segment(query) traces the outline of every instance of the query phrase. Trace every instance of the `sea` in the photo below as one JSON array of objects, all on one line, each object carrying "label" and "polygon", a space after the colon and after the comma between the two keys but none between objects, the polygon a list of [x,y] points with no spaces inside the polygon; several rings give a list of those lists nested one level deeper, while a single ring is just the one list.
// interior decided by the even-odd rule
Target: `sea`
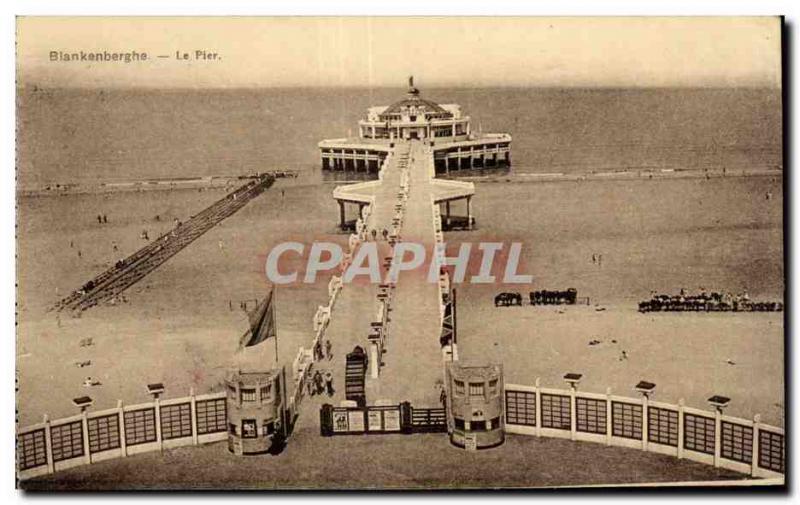
[{"label": "sea", "polygon": [[[26,87],[17,90],[17,187],[175,177],[225,176],[279,169],[319,170],[318,142],[323,139],[357,135],[357,122],[371,105],[391,104],[405,95],[403,88],[184,89],[55,89]],[[640,169],[771,169],[782,168],[782,110],[780,89],[742,88],[577,89],[573,88],[461,88],[423,89],[422,97],[441,103],[457,103],[472,120],[473,131],[511,133],[513,171],[519,173],[567,173]]]}]

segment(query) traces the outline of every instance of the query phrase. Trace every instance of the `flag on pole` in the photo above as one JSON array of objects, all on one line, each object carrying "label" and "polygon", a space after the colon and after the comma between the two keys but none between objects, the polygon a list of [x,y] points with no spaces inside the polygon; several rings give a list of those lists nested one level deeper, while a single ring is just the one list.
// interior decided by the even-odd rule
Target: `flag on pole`
[{"label": "flag on pole", "polygon": [[248,313],[251,328],[247,330],[240,340],[240,348],[249,347],[254,346],[270,338],[276,338],[275,309],[275,292],[274,287],[252,312]]}]

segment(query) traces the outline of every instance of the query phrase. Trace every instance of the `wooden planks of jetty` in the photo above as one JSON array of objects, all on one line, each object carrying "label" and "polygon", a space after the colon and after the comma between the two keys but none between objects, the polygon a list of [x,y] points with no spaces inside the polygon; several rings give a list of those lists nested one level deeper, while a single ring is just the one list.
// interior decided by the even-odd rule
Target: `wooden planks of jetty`
[{"label": "wooden planks of jetty", "polygon": [[238,188],[191,218],[187,222],[178,224],[170,231],[162,235],[131,255],[119,261],[115,265],[88,282],[55,305],[52,309],[60,311],[65,309],[81,312],[103,302],[113,299],[147,275],[213,227],[245,206],[248,202],[262,193],[274,183],[275,177],[271,174],[262,174],[257,178]]}]

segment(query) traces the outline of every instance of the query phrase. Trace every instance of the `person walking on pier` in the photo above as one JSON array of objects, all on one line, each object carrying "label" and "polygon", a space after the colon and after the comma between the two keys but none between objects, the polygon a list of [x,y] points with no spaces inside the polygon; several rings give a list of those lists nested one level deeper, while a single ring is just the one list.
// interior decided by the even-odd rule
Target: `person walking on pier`
[{"label": "person walking on pier", "polygon": [[329,361],[332,359],[332,345],[331,341],[326,339],[325,344],[325,352]]},{"label": "person walking on pier", "polygon": [[322,394],[324,391],[323,377],[319,370],[317,370],[314,375],[314,382],[316,394]]},{"label": "person walking on pier", "polygon": [[97,215],[97,219],[99,224],[102,224],[102,217],[101,215]]},{"label": "person walking on pier", "polygon": [[332,397],[334,393],[333,384],[333,375],[329,370],[325,372],[325,383],[327,391],[328,397]]},{"label": "person walking on pier", "polygon": [[307,394],[312,398],[315,394],[315,387],[314,378],[309,372],[309,374],[306,378],[305,383],[306,381]]}]

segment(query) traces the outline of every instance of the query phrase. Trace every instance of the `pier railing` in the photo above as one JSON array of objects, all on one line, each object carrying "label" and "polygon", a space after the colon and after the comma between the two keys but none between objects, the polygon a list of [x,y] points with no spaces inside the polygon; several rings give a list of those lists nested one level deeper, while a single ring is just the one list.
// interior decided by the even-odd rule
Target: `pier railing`
[{"label": "pier railing", "polygon": [[51,421],[46,416],[41,423],[17,429],[17,477],[22,480],[86,464],[147,452],[227,440],[226,392],[221,392],[162,400],[126,406],[120,401],[115,408],[93,412],[84,411],[80,414]]},{"label": "pier railing", "polygon": [[569,439],[637,449],[695,461],[748,474],[754,477],[783,477],[785,470],[785,434],[783,429],[760,422],[760,416],[756,415],[752,420],[724,415],[719,408],[712,412],[685,406],[684,401],[674,404],[652,401],[646,396],[635,398],[612,395],[610,390],[603,394],[540,387],[538,379],[533,387],[506,383],[504,401],[505,429],[507,433]]}]

